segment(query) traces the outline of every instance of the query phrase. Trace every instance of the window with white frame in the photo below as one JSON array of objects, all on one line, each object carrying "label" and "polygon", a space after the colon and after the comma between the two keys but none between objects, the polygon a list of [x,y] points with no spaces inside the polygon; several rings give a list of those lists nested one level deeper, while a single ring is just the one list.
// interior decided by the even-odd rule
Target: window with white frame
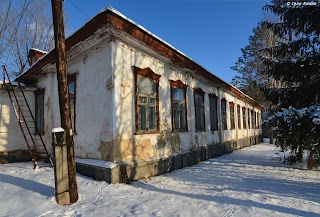
[{"label": "window with white frame", "polygon": [[171,91],[171,96],[172,116],[172,130],[175,131],[186,131],[188,130],[187,125],[187,112],[186,95],[187,85],[183,84],[183,82],[179,80],[177,81],[170,81]]},{"label": "window with white frame", "polygon": [[241,116],[240,111],[241,113],[240,105],[237,105],[237,117],[238,125],[238,129],[241,129]]},{"label": "window with white frame", "polygon": [[155,74],[150,68],[142,69],[133,66],[135,74],[135,87],[136,95],[135,93],[136,109],[136,133],[158,132],[159,128],[159,107],[158,90],[160,75]]},{"label": "window with white frame", "polygon": [[221,112],[222,122],[222,126],[224,130],[227,130],[227,126],[226,111],[226,99],[222,98],[224,99],[221,99]]},{"label": "window with white frame", "polygon": [[229,103],[230,111],[230,120],[231,130],[234,129],[235,129],[235,116],[234,107],[234,103],[232,102]]},{"label": "window with white frame", "polygon": [[247,127],[246,113],[246,109],[244,106],[242,109],[243,124],[243,129],[246,129]]}]

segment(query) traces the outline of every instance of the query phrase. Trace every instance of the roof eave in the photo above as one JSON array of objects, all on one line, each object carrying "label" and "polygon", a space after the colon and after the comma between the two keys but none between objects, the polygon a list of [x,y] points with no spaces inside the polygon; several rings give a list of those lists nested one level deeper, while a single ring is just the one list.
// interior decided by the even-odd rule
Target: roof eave
[{"label": "roof eave", "polygon": [[[140,26],[113,9],[108,8],[97,15],[74,33],[66,39],[66,49],[67,51],[73,46],[87,38],[103,25],[105,24],[109,24],[115,28],[125,32],[134,38],[142,42],[157,52],[167,57],[173,62],[179,63],[181,66],[193,71],[197,74],[208,79],[212,82],[219,85],[223,88],[257,107],[257,108],[264,109],[264,107],[249,97],[244,94],[239,90],[211,73],[203,67],[195,62],[190,58],[170,45]],[[55,49],[53,49],[35,64],[25,72],[20,75],[16,80],[23,83],[28,84],[36,82],[38,77],[42,72],[43,67],[46,65],[55,63]]]}]

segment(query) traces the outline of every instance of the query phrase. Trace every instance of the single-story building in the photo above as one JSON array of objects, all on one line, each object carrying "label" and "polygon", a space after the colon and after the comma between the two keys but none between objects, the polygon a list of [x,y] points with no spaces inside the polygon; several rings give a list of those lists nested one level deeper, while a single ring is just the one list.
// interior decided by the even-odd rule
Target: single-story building
[{"label": "single-story building", "polygon": [[[261,114],[262,106],[239,90],[208,71],[172,46],[115,10],[109,7],[97,15],[72,35],[66,39],[68,80],[76,156],[77,158],[109,161],[125,167],[129,179],[137,179],[154,175],[193,164],[240,148],[258,143],[261,139]],[[51,141],[51,129],[60,126],[60,120],[56,71],[54,50],[42,55],[32,50],[29,56],[32,66],[18,77],[17,81],[37,88],[34,95],[35,109],[43,107],[43,112],[37,112],[36,120],[48,149],[52,152]]]}]

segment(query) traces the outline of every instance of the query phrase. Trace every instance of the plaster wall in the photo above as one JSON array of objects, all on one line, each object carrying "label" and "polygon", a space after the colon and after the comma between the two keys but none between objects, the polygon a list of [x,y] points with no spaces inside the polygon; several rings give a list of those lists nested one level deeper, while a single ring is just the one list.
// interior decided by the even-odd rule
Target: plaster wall
[{"label": "plaster wall", "polygon": [[[76,119],[74,135],[75,151],[75,155],[81,158],[104,159],[109,159],[108,155],[105,151],[105,142],[111,140],[113,128],[113,79],[111,71],[111,45],[105,42],[104,46],[98,45],[89,50],[85,50],[80,54],[68,59],[68,75],[76,74]],[[45,131],[44,140],[51,153],[52,152],[51,137],[51,128],[60,127],[60,116],[58,92],[57,77],[56,72],[50,72],[37,84],[38,88],[45,88],[45,111],[44,115],[45,121]]]},{"label": "plaster wall", "polygon": [[[0,152],[5,151],[3,152],[8,152],[16,150],[28,150],[28,149],[22,134],[18,123],[16,113],[12,107],[10,99],[7,91],[0,89]],[[34,114],[34,95],[33,90],[28,90],[26,89],[24,93],[28,101],[33,114]],[[34,133],[34,129],[32,124],[30,122],[29,126],[33,134]],[[27,107],[21,107],[26,115]],[[17,93],[18,98],[21,93]]]},{"label": "plaster wall", "polygon": [[[115,80],[114,91],[115,131],[113,137],[113,155],[111,160],[117,162],[134,162],[160,158],[165,157],[192,149],[226,141],[237,140],[239,137],[237,129],[233,130],[226,130],[222,131],[222,138],[219,137],[219,131],[211,131],[210,126],[210,119],[209,94],[214,94],[227,100],[227,115],[229,115],[230,108],[228,102],[233,102],[237,105],[238,102],[245,103],[220,89],[211,83],[173,64],[169,61],[158,55],[156,55],[146,48],[144,50],[140,47],[130,46],[123,41],[117,40],[112,45],[113,59],[114,69],[113,73]],[[153,72],[161,76],[159,83],[159,106],[160,132],[153,134],[136,135],[135,122],[134,81],[133,65],[142,69],[149,67]],[[172,132],[171,123],[171,110],[170,85],[169,80],[180,80],[187,85],[187,114],[188,132]],[[193,88],[201,88],[205,93],[204,99],[205,115],[205,131],[201,132],[196,132],[195,127],[195,120],[194,97]],[[241,136],[246,137],[253,134],[253,132],[242,132]],[[229,129],[230,129],[230,117],[227,117]]]}]

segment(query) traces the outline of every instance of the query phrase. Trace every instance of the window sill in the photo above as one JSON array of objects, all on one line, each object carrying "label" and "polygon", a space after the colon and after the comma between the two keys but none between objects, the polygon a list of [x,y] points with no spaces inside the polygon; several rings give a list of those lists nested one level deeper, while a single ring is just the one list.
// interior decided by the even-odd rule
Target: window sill
[{"label": "window sill", "polygon": [[205,130],[195,130],[195,132],[208,132]]}]

